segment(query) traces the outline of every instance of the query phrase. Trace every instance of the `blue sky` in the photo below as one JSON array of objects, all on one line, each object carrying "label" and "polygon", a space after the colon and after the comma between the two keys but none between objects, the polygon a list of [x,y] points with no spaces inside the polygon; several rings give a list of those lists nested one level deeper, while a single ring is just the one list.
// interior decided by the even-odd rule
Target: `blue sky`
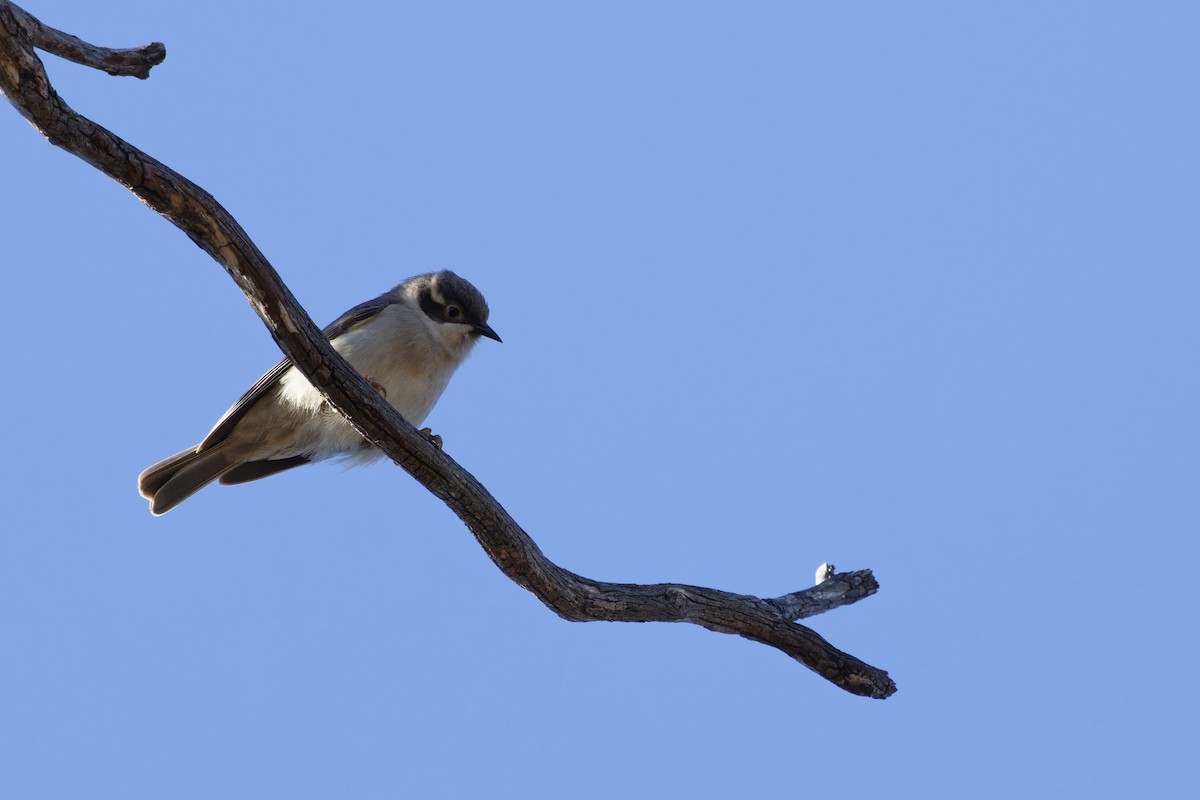
[{"label": "blue sky", "polygon": [[1044,3],[279,3],[25,2],[44,21],[102,45],[165,42],[169,56],[147,82],[114,78],[46,57],[57,90],[76,108],[206,187],[239,219],[320,325],[415,273],[451,267],[485,291],[504,345],[483,341],[428,420],[453,456],[482,480],[558,564],[601,580],[689,582],[769,597],[806,586],[819,562],[877,571],[880,595],[811,621],[834,644],[892,673],[901,691],[883,703],[846,695],[771,649],[690,626],[565,623],[504,577],[445,507],[391,464],[348,471],[321,464],[241,487],[207,489],[164,518],[152,519],[134,484],[143,467],[199,439],[279,353],[231,281],[183,235],[94,169],[46,144],[14,111],[1,112],[4,315],[12,342],[0,380],[8,418],[0,565],[0,795],[23,798],[590,797],[791,797],[833,786],[882,797],[1180,796],[1194,789],[1197,649],[1193,579],[1200,511],[1198,169],[1200,16],[1194,4]]}]

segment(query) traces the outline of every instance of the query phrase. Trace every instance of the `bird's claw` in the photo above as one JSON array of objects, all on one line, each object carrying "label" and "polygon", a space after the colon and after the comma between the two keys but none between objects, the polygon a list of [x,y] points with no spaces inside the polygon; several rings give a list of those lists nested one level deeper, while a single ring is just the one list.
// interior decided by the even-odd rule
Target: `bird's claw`
[{"label": "bird's claw", "polygon": [[439,449],[442,449],[443,441],[441,436],[433,433],[431,428],[426,427],[418,431],[418,433],[425,437],[432,445]]},{"label": "bird's claw", "polygon": [[364,374],[363,376],[370,386],[383,396],[386,400],[387,393],[385,388],[370,375]]}]

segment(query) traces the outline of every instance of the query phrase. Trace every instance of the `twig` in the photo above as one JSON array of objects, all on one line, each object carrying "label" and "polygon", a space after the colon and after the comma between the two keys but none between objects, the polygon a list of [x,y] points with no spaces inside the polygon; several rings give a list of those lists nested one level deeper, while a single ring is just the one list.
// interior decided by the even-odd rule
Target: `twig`
[{"label": "twig", "polygon": [[33,46],[68,60],[103,71],[114,76],[132,76],[141,79],[148,78],[151,69],[165,59],[166,51],[162,43],[155,42],[139,48],[117,49],[94,46],[76,37],[48,26],[15,5],[10,4],[16,23],[22,27]]}]

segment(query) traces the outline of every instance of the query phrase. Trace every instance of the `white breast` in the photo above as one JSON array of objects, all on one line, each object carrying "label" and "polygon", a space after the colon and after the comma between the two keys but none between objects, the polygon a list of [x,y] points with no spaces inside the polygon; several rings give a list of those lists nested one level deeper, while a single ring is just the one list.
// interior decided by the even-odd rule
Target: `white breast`
[{"label": "white breast", "polygon": [[[398,303],[387,307],[371,320],[333,340],[333,345],[362,375],[383,388],[386,399],[414,426],[420,426],[433,408],[466,352],[452,354],[423,322],[424,315]],[[340,455],[352,455],[374,460],[380,453],[374,448],[362,448],[363,439],[338,413],[325,404],[319,392],[293,367],[281,379],[281,401],[292,406],[307,418],[297,439],[297,451],[316,459]]]}]

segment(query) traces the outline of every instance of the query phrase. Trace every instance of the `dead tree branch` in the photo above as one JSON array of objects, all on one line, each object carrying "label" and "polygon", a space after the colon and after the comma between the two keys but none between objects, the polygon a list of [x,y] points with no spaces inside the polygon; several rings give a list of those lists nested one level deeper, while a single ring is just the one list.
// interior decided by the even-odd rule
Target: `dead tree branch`
[{"label": "dead tree branch", "polygon": [[33,46],[65,59],[106,72],[114,76],[132,76],[142,79],[148,78],[151,68],[162,62],[166,57],[165,45],[155,42],[140,48],[114,49],[94,46],[75,37],[50,27],[16,6],[11,6],[14,19]]},{"label": "dead tree branch", "polygon": [[793,621],[871,596],[879,588],[869,570],[839,574],[820,585],[771,600],[682,584],[613,584],[582,577],[555,565],[475,478],[421,436],[335,352],[240,225],[206,191],[97,124],[75,113],[53,90],[35,47],[116,75],[146,76],[166,55],[161,43],[124,51],[96,47],[46,26],[7,0],[0,0],[0,91],[52,143],[77,156],[124,185],[152,209],[166,217],[225,268],[245,294],[284,353],[323,394],[366,437],[451,508],[505,574],[567,620],[690,622],[715,631],[734,634],[777,648],[843,689],[859,695],[885,699],[897,689],[887,673],[833,647],[815,632]]}]

